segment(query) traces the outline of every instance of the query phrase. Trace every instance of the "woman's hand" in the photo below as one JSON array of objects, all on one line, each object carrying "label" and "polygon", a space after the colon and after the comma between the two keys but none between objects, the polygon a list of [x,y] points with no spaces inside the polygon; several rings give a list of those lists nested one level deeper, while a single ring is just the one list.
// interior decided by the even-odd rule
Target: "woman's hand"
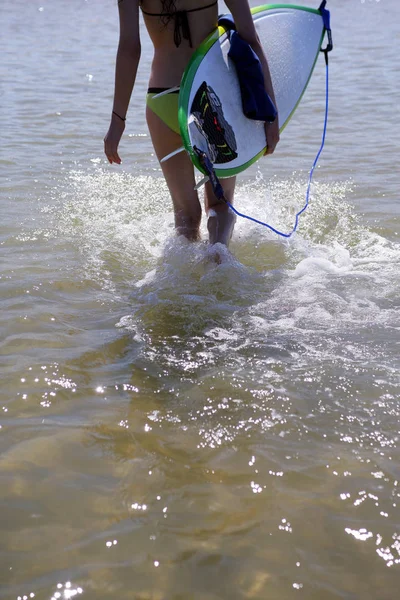
[{"label": "woman's hand", "polygon": [[269,155],[273,153],[278,142],[280,138],[279,131],[279,126],[278,115],[272,123],[265,122],[265,127],[266,139],[267,147],[264,155]]},{"label": "woman's hand", "polygon": [[113,115],[111,121],[109,129],[104,139],[104,150],[108,160],[110,164],[114,163],[121,164],[121,159],[118,153],[118,146],[125,128],[125,122],[119,118]]}]

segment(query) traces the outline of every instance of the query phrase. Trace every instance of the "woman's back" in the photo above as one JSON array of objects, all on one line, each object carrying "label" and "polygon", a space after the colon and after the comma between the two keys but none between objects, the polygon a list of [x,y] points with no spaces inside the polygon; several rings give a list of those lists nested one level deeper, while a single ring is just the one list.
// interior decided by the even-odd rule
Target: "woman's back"
[{"label": "woman's back", "polygon": [[216,27],[218,14],[218,5],[216,0],[144,0],[141,5],[147,30],[154,46],[154,57],[149,85],[159,87],[171,87],[178,84],[189,59],[195,50],[200,44]]}]

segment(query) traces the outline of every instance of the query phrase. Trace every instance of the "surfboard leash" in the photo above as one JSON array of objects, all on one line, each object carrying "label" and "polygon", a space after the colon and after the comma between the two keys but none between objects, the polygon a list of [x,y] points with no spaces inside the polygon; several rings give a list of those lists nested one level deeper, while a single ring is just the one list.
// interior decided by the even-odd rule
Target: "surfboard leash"
[{"label": "surfboard leash", "polygon": [[324,53],[326,69],[326,92],[324,125],[321,144],[309,174],[305,204],[295,215],[295,222],[292,230],[288,233],[283,232],[273,227],[272,225],[240,212],[224,197],[223,189],[215,173],[213,165],[206,153],[195,146],[193,148],[199,160],[211,183],[214,193],[218,200],[227,204],[236,215],[263,226],[280,236],[285,238],[289,238],[296,232],[301,214],[306,210],[309,204],[312,180],[314,171],[324,147],[325,143],[327,128],[329,108],[329,71],[328,54],[333,48],[332,35],[330,25],[330,12],[325,8],[327,0],[323,0],[319,8],[328,37],[328,43],[326,47],[319,50]]}]

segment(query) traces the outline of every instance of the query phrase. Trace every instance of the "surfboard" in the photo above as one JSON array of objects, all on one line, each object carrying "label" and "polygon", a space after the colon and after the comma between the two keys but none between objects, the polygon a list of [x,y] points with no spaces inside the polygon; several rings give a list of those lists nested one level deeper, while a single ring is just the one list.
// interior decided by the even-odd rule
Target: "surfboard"
[{"label": "surfboard", "polygon": [[[207,154],[213,164],[216,176],[222,178],[236,175],[246,169],[265,153],[266,144],[264,122],[249,119],[243,115],[239,83],[234,64],[228,56],[230,45],[228,32],[220,25],[217,30],[210,34],[194,53],[185,71],[180,85],[178,116],[181,134],[184,146],[194,164],[201,172],[205,173],[194,150],[195,146]],[[251,10],[256,30],[268,60],[278,110],[280,131],[282,132],[290,120],[307,87],[319,55],[325,32],[323,19],[319,10],[306,7],[282,4],[257,6]],[[222,135],[215,135],[216,128]]]}]

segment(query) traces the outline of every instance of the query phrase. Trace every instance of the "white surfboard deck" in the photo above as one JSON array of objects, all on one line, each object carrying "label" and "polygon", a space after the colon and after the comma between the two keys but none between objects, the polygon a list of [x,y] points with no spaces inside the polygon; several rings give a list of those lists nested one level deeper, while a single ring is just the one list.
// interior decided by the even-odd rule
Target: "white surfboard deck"
[{"label": "white surfboard deck", "polygon": [[[220,177],[230,177],[244,170],[264,154],[266,146],[264,122],[249,119],[243,115],[240,89],[234,64],[227,56],[230,46],[228,35],[223,27],[219,27],[201,45],[194,54],[183,76],[179,96],[179,122],[184,145],[197,168],[204,173],[192,146],[195,146],[206,152],[213,163],[216,175]],[[308,84],[319,54],[325,31],[322,17],[319,11],[304,6],[283,5],[265,5],[252,9],[255,26],[268,61],[278,110],[280,131],[285,128],[301,99]],[[223,116],[222,121],[233,152],[227,154],[222,161],[216,162],[220,158],[210,148],[210,141],[202,130],[201,116],[193,108],[194,98],[205,83],[208,90],[207,98],[212,100],[213,109],[218,106],[218,117]]]}]

